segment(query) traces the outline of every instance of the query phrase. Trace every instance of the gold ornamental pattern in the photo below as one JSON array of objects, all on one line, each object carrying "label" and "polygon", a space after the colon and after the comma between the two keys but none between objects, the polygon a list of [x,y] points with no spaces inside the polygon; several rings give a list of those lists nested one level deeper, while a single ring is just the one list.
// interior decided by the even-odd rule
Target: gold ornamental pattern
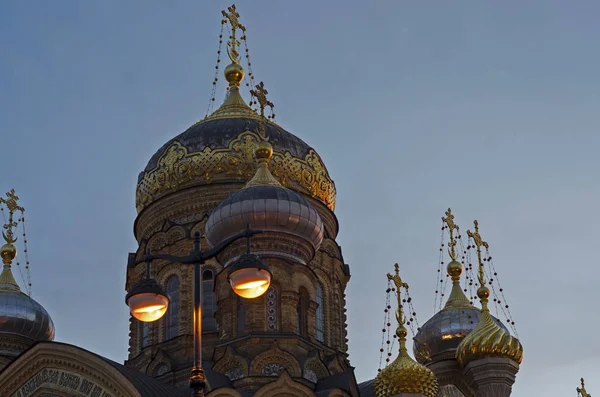
[{"label": "gold ornamental pattern", "polygon": [[[160,156],[157,167],[145,173],[136,190],[136,205],[138,213],[154,201],[170,193],[186,187],[223,181],[235,181],[246,182],[254,175],[256,168],[253,159],[253,148],[264,139],[252,131],[244,131],[232,140],[227,148],[212,149],[207,147],[200,151],[190,153],[184,145],[176,141],[169,145]],[[272,173],[283,186],[309,195],[322,202],[333,211],[335,207],[336,192],[334,183],[331,179],[319,155],[312,148],[303,160],[293,156],[288,152],[283,153],[274,151],[271,165]]]}]

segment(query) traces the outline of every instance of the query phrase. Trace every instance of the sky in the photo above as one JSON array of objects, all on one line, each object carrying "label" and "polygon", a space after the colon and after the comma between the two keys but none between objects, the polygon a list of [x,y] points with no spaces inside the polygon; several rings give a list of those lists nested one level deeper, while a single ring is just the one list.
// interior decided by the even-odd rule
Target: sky
[{"label": "sky", "polygon": [[[512,395],[575,396],[580,376],[585,378],[589,393],[600,393],[600,351],[596,294],[600,270],[598,266],[600,139],[600,53],[598,49],[600,3],[593,1],[468,1],[446,2],[305,0],[301,2],[252,0],[236,3],[247,32],[254,75],[267,86],[279,124],[317,149],[336,183],[340,246],[353,274],[347,290],[350,358],[359,382],[374,377],[378,368],[387,272],[398,262],[409,287],[421,325],[432,315],[437,274],[441,216],[451,206],[463,231],[478,218],[482,236],[488,241],[525,353]],[[220,10],[231,4],[223,1],[182,1],[166,3],[157,0],[28,2],[6,1],[0,3],[0,139],[2,143],[0,191],[16,190],[26,211],[33,295],[50,312],[57,329],[56,340],[71,343],[121,362],[127,357],[128,309],[124,302],[127,253],[136,250],[133,230],[136,178],[159,146],[205,116],[210,96],[220,27]],[[225,87],[217,88],[217,103],[223,99]]]}]

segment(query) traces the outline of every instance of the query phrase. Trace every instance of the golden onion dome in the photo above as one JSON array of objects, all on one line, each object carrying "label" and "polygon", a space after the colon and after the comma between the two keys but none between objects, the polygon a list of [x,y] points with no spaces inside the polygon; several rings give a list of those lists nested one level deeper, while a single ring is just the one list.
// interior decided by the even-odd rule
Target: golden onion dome
[{"label": "golden onion dome", "polygon": [[235,182],[244,183],[251,179],[257,169],[252,159],[254,146],[262,141],[269,141],[273,148],[272,171],[275,178],[285,187],[314,198],[333,211],[335,207],[336,192],[334,183],[330,177],[325,165],[316,151],[305,142],[249,107],[240,94],[240,84],[244,76],[244,68],[234,61],[225,68],[225,77],[229,85],[227,95],[223,103],[217,110],[166,143],[152,156],[144,170],[139,174],[136,192],[136,206],[139,213],[153,202],[170,194],[190,187],[210,184]]},{"label": "golden onion dome", "polygon": [[477,253],[479,266],[478,275],[479,286],[477,293],[482,305],[481,314],[479,321],[473,331],[459,344],[456,354],[456,358],[460,365],[464,367],[469,363],[476,360],[495,357],[508,358],[519,364],[522,362],[523,354],[523,348],[519,340],[515,337],[511,335],[509,331],[499,325],[492,316],[489,311],[488,302],[490,294],[490,290],[486,287],[486,282],[483,265],[481,250],[482,246],[488,248],[488,243],[482,240],[479,230],[478,221],[474,221],[475,232],[466,231],[470,238],[472,238],[477,249]]},{"label": "golden onion dome", "polygon": [[496,357],[508,358],[520,364],[523,357],[523,348],[519,340],[515,337],[511,335],[509,331],[499,325],[490,313],[488,306],[488,300],[490,293],[489,289],[484,286],[479,288],[477,292],[482,304],[482,311],[478,323],[471,333],[465,337],[458,347],[456,357],[460,365],[464,367],[470,362],[481,359]]},{"label": "golden onion dome", "polygon": [[398,327],[396,331],[396,335],[399,341],[399,355],[392,363],[378,373],[373,383],[374,393],[376,397],[389,397],[398,395],[402,393],[413,393],[422,395],[426,397],[436,397],[439,389],[439,384],[437,378],[431,370],[412,359],[408,353],[406,346],[406,338],[408,333],[404,325],[405,320],[401,305],[400,288],[408,286],[399,278],[399,269],[398,264],[395,265],[396,273],[395,277],[388,274],[389,279],[394,281],[396,286],[398,302],[398,309],[396,313],[396,317],[398,321]]}]

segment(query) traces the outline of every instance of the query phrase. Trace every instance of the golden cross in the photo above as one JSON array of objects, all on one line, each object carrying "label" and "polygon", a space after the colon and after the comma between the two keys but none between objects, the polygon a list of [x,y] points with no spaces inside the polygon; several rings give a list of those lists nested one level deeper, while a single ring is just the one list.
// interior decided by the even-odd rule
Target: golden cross
[{"label": "golden cross", "polygon": [[481,286],[484,286],[485,283],[483,269],[483,262],[481,256],[481,247],[490,248],[487,242],[482,240],[481,236],[479,233],[478,221],[475,219],[474,224],[475,231],[474,233],[467,229],[468,236],[472,238],[477,248],[478,259],[479,265],[479,273],[478,277]]},{"label": "golden cross", "polygon": [[394,266],[395,268],[395,275],[391,275],[389,272],[387,275],[388,280],[392,280],[396,286],[398,305],[397,319],[398,319],[399,325],[402,329],[404,326],[404,317],[402,309],[401,298],[401,288],[403,287],[407,289],[409,287],[407,283],[403,282],[399,274],[399,266],[397,262]]},{"label": "golden cross", "polygon": [[456,257],[457,257],[455,249],[456,243],[457,243],[454,237],[454,230],[459,231],[459,227],[454,222],[454,216],[451,212],[451,208],[447,208],[449,209],[445,213],[446,217],[442,217],[442,221],[445,222],[449,230],[450,237],[449,248],[449,254],[452,260],[456,262]]},{"label": "golden cross", "polygon": [[591,397],[591,394],[588,394],[585,388],[584,380],[585,379],[581,378],[581,388],[577,388],[578,396],[585,397]]},{"label": "golden cross", "polygon": [[17,203],[19,198],[15,193],[14,189],[10,189],[12,190],[6,193],[7,199],[0,197],[0,202],[5,204],[9,211],[9,218],[8,222],[2,227],[6,230],[6,234],[3,230],[2,235],[7,244],[12,244],[17,240],[13,234],[13,228],[17,226],[17,223],[13,219],[14,212],[19,211],[23,212],[24,211],[23,207],[19,206]]},{"label": "golden cross", "polygon": [[239,64],[240,60],[239,54],[236,47],[240,44],[236,37],[236,30],[239,29],[244,32],[246,31],[246,27],[239,23],[239,18],[240,16],[236,9],[236,5],[232,5],[226,9],[230,12],[228,13],[224,10],[222,10],[222,15],[228,19],[223,21],[225,22],[228,20],[231,26],[231,33],[230,40],[228,43],[228,54],[232,62]]},{"label": "golden cross", "polygon": [[259,104],[261,114],[264,118],[264,110],[268,105],[272,109],[275,105],[267,99],[268,92],[265,88],[262,81],[254,87],[257,89],[250,90],[251,95],[253,95],[257,100]]}]

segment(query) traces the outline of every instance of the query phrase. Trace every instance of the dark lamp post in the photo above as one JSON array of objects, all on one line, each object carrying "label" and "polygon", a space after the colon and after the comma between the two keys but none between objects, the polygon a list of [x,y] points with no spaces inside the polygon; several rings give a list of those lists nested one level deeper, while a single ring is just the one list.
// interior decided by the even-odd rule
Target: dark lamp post
[{"label": "dark lamp post", "polygon": [[235,293],[245,298],[255,298],[262,295],[270,286],[271,274],[269,268],[258,256],[250,254],[250,239],[252,235],[262,233],[262,231],[252,231],[248,224],[246,230],[235,235],[225,240],[215,247],[207,251],[201,251],[200,236],[199,232],[194,233],[194,248],[188,256],[182,257],[162,254],[152,255],[147,254],[143,259],[132,264],[134,266],[145,261],[147,265],[146,278],[135,284],[126,297],[126,302],[130,308],[131,315],[142,322],[150,322],[155,321],[162,317],[167,311],[169,300],[162,288],[155,280],[151,279],[149,273],[151,260],[162,259],[183,264],[194,264],[194,314],[193,318],[194,348],[194,363],[190,380],[190,385],[193,397],[204,397],[205,377],[202,367],[202,350],[201,345],[202,323],[202,295],[201,266],[207,260],[215,257],[236,240],[246,237],[247,252],[230,266],[228,272],[228,279]]}]

